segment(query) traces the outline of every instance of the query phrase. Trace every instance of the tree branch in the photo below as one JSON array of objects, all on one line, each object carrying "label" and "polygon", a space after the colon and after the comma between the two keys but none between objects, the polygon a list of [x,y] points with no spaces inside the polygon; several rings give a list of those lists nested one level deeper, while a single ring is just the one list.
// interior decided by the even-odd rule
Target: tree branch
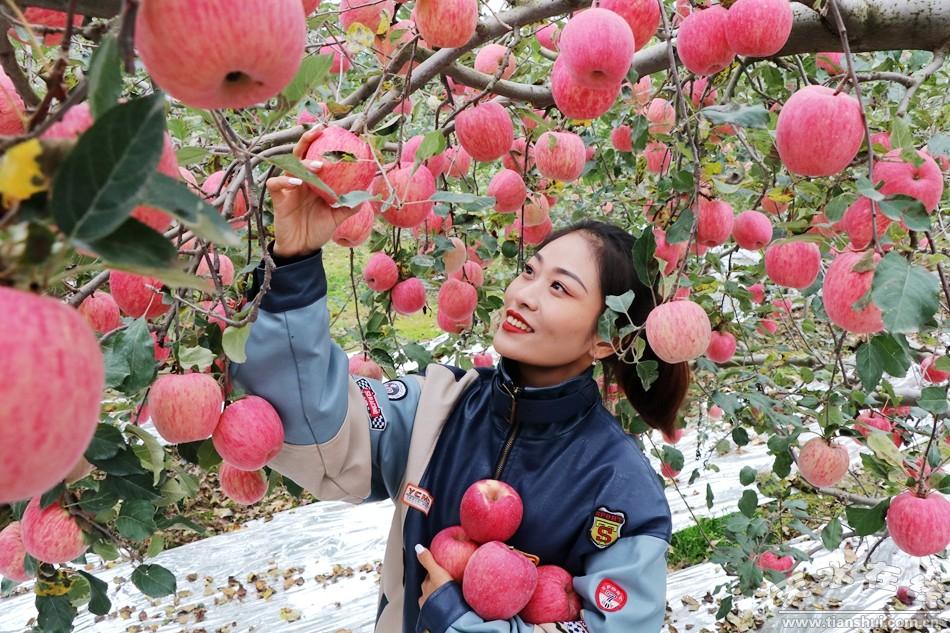
[{"label": "tree branch", "polygon": [[17,62],[14,49],[6,33],[10,27],[10,22],[0,15],[0,64],[13,83],[17,91],[28,107],[36,107],[40,101],[28,79]]}]

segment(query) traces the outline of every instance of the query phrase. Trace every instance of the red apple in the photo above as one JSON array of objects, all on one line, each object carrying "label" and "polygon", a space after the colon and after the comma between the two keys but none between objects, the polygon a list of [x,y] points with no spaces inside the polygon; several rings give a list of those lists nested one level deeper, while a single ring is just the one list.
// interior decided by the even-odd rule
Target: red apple
[{"label": "red apple", "polygon": [[[476,71],[493,76],[496,74],[508,51],[506,47],[499,44],[490,43],[481,48],[476,55],[474,62],[474,67]],[[517,65],[517,61],[513,51],[508,57],[506,65],[500,76],[501,79],[508,79],[515,73]]]},{"label": "red apple", "polygon": [[615,101],[620,92],[621,84],[601,89],[595,89],[587,87],[579,83],[560,57],[554,63],[551,74],[551,89],[554,100],[557,107],[565,117],[572,119],[595,119],[608,111]]},{"label": "red apple", "polygon": [[412,277],[396,284],[392,289],[391,293],[392,307],[398,314],[408,315],[412,314],[422,309],[426,301],[425,289],[421,281],[417,277]]},{"label": "red apple", "polygon": [[660,5],[653,0],[601,0],[597,6],[614,12],[621,16],[627,23],[633,35],[636,50],[640,50],[653,36],[656,32],[661,20]]},{"label": "red apple", "polygon": [[939,492],[927,491],[922,497],[910,490],[906,490],[892,498],[886,516],[886,524],[890,535],[899,549],[913,556],[927,556],[942,552],[950,543],[950,503]]},{"label": "red apple", "polygon": [[[861,196],[853,204],[848,207],[838,224],[843,231],[849,236],[852,249],[858,251],[863,250],[870,245],[872,232],[872,212],[870,199]],[[877,237],[879,241],[891,223],[890,219],[881,212],[879,205],[875,205],[874,220]]]},{"label": "red apple", "polygon": [[579,618],[581,606],[580,598],[573,588],[573,578],[568,571],[556,565],[542,565],[537,568],[537,585],[528,603],[518,615],[528,624],[536,624],[573,621]]},{"label": "red apple", "polygon": [[668,146],[664,143],[652,141],[647,143],[643,154],[646,161],[647,170],[656,174],[663,174],[669,169],[672,159],[672,155]]},{"label": "red apple", "polygon": [[645,323],[647,340],[651,348],[658,357],[667,363],[673,364],[694,359],[703,354],[708,348],[711,335],[711,327],[708,317],[702,307],[689,300],[678,300],[657,305],[649,314]]},{"label": "red apple", "polygon": [[514,131],[510,117],[503,106],[495,102],[487,102],[462,111],[456,118],[456,132],[460,144],[471,157],[478,161],[485,162],[492,161],[502,157],[511,147],[514,140]]},{"label": "red apple", "polygon": [[39,561],[54,564],[66,563],[82,555],[88,549],[81,529],[73,516],[63,508],[59,502],[55,502],[43,509],[40,508],[40,497],[32,497],[20,520],[22,544],[26,552]]},{"label": "red apple", "polygon": [[789,0],[738,0],[728,9],[725,35],[731,48],[739,55],[758,57],[767,57],[778,53],[785,45],[791,32],[793,21],[793,14]]},{"label": "red apple", "polygon": [[466,566],[472,555],[478,549],[479,544],[469,538],[461,526],[451,526],[443,529],[435,535],[429,548],[436,562],[451,575],[456,582],[462,582]]},{"label": "red apple", "polygon": [[376,252],[371,255],[364,268],[363,275],[364,280],[370,288],[376,292],[383,292],[389,290],[398,282],[399,276],[399,270],[394,260],[388,254],[381,252]]},{"label": "red apple", "polygon": [[490,541],[505,541],[515,534],[521,522],[523,514],[523,506],[521,498],[515,489],[505,482],[491,479],[484,479],[474,483],[464,492],[460,506],[460,523],[470,538],[479,543],[486,543]]},{"label": "red apple", "polygon": [[15,582],[24,582],[30,580],[32,576],[26,573],[24,566],[26,551],[23,545],[21,535],[21,524],[17,521],[12,521],[0,533],[0,574],[5,578]]},{"label": "red apple", "polygon": [[728,11],[720,5],[713,5],[703,10],[694,12],[684,19],[679,28],[676,43],[677,53],[684,66],[696,75],[712,75],[729,66],[735,58],[735,52],[728,42],[726,34],[728,18]]},{"label": "red apple", "polygon": [[319,188],[310,186],[314,192],[327,202],[332,203],[336,202],[339,196],[355,191],[368,190],[376,172],[376,165],[370,145],[348,130],[337,126],[329,126],[322,131],[309,147],[305,157],[307,161],[317,160],[324,163],[317,175],[336,195],[330,194]]},{"label": "red apple", "polygon": [[242,108],[266,101],[277,95],[294,77],[303,59],[307,28],[301,0],[247,0],[237,3],[226,0],[163,0],[159,2],[153,0],[142,3],[136,15],[135,44],[143,65],[159,86],[189,106],[209,109]]},{"label": "red apple", "polygon": [[478,22],[478,0],[416,0],[413,12],[413,18],[420,34],[431,47],[456,48],[465,45],[473,36]]},{"label": "red apple", "polygon": [[772,240],[772,225],[767,215],[754,210],[748,210],[741,213],[735,218],[732,235],[740,247],[749,250],[760,250]]},{"label": "red apple", "polygon": [[455,272],[449,275],[450,278],[455,279],[469,283],[476,288],[482,287],[484,280],[484,273],[482,267],[477,263],[473,261],[466,261],[463,265],[461,270]]},{"label": "red apple", "polygon": [[654,98],[650,102],[646,112],[646,117],[650,123],[648,127],[649,134],[664,134],[670,132],[675,125],[676,117],[675,109],[670,102],[665,99],[659,98]]},{"label": "red apple", "polygon": [[576,14],[567,23],[560,35],[558,42],[559,56],[579,85],[593,89],[607,89],[619,85],[625,77],[631,65],[635,48],[633,33],[626,21],[615,12],[604,8],[591,8]]},{"label": "red apple", "polygon": [[80,304],[78,310],[96,332],[103,333],[108,332],[120,326],[121,322],[119,307],[111,295],[101,291],[96,291]]},{"label": "red apple", "polygon": [[937,358],[931,354],[924,357],[920,364],[921,373],[925,381],[935,384],[939,384],[950,378],[950,371],[939,370],[935,365]]},{"label": "red apple", "polygon": [[756,558],[756,566],[764,570],[773,570],[781,572],[788,575],[794,566],[794,559],[791,555],[779,556],[770,550],[762,553]]},{"label": "red apple", "polygon": [[539,138],[534,147],[534,157],[539,173],[545,177],[566,182],[572,182],[580,176],[586,163],[586,154],[583,141],[578,135],[571,132],[555,131],[546,131]]},{"label": "red apple", "polygon": [[256,396],[247,396],[228,405],[220,416],[212,435],[213,444],[219,455],[230,464],[243,470],[250,471],[260,469],[274,458],[283,447],[284,431],[280,417],[272,405],[263,398]]},{"label": "red apple", "polygon": [[818,177],[834,175],[846,168],[856,156],[864,138],[864,127],[862,111],[857,99],[843,92],[837,92],[832,88],[812,84],[800,89],[791,96],[782,108],[777,121],[775,144],[782,162],[790,172],[798,175]]},{"label": "red apple", "polygon": [[736,352],[736,341],[734,336],[728,332],[717,332],[712,332],[709,345],[706,351],[706,356],[715,363],[722,363],[730,361]]},{"label": "red apple", "polygon": [[149,409],[152,421],[161,436],[169,442],[175,444],[206,439],[212,435],[220,417],[223,404],[223,395],[217,382],[208,374],[190,373],[188,374],[168,374],[160,376],[151,387],[148,398]]},{"label": "red apple", "polygon": [[[867,253],[843,252],[837,256],[827,270],[822,289],[822,298],[826,314],[831,322],[850,332],[862,334],[869,334],[881,331],[884,327],[880,310],[872,301],[857,310],[853,305],[871,289],[875,267],[880,258],[876,253],[867,261]],[[854,271],[855,267],[862,262],[871,264],[870,270]]]},{"label": "red apple", "polygon": [[555,23],[550,23],[538,29],[535,33],[535,36],[540,46],[548,50],[556,52],[557,50],[557,42],[560,32],[559,26]]},{"label": "red apple", "polygon": [[842,480],[847,472],[850,462],[850,457],[846,448],[839,444],[827,441],[822,437],[815,437],[805,443],[799,452],[798,459],[798,467],[803,477],[814,486],[820,488],[834,486]]},{"label": "red apple", "polygon": [[486,620],[507,620],[513,617],[527,605],[536,588],[538,577],[538,570],[527,557],[498,541],[492,541],[482,545],[472,554],[464,571],[462,590],[466,603],[480,616]]},{"label": "red apple", "polygon": [[923,162],[919,167],[901,159],[901,150],[892,150],[874,164],[871,180],[875,183],[883,182],[880,192],[888,196],[902,194],[912,197],[920,201],[928,213],[936,209],[943,192],[943,177],[939,167],[932,157],[923,150],[917,150],[917,155]]},{"label": "red apple", "polygon": [[820,269],[821,255],[818,247],[815,243],[798,240],[773,243],[765,251],[765,270],[770,279],[778,285],[791,288],[804,289],[811,285],[817,277]]},{"label": "red apple", "polygon": [[375,215],[373,208],[368,202],[363,202],[356,213],[339,224],[333,234],[332,239],[338,245],[350,248],[356,248],[367,241],[372,232]]},{"label": "red apple", "polygon": [[394,15],[395,11],[395,4],[393,0],[340,0],[340,22],[344,31],[348,31],[352,24],[359,23],[365,26],[373,33],[378,33],[384,20]]},{"label": "red apple", "polygon": [[697,220],[696,242],[701,245],[711,247],[718,246],[726,242],[731,235],[734,223],[734,211],[731,205],[722,200],[708,199],[701,197],[694,208]]},{"label": "red apple", "polygon": [[[377,176],[371,187],[371,192],[379,198],[370,202],[376,212],[380,212],[385,220],[392,225],[401,228],[412,228],[422,223],[435,206],[431,199],[436,190],[435,180],[428,168],[422,165],[412,165],[391,170],[384,176]],[[384,205],[388,206],[383,210]]]},{"label": "red apple", "polygon": [[510,169],[503,169],[493,176],[488,186],[487,195],[495,197],[496,201],[494,207],[498,212],[513,212],[521,208],[527,195],[526,187],[523,179],[519,173]]},{"label": "red apple", "polygon": [[258,502],[265,496],[268,489],[268,482],[263,470],[241,470],[226,462],[222,462],[219,471],[219,482],[223,493],[232,500],[242,505],[250,505]]}]

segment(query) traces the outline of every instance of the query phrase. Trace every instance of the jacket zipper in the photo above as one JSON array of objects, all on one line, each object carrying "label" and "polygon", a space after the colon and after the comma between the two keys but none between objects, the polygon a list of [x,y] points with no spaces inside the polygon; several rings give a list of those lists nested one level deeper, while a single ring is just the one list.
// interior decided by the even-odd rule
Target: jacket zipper
[{"label": "jacket zipper", "polygon": [[505,464],[518,434],[519,426],[515,416],[517,408],[517,398],[522,389],[517,386],[512,387],[504,382],[502,386],[512,398],[512,402],[508,420],[510,429],[496,466],[493,479],[500,480]]}]

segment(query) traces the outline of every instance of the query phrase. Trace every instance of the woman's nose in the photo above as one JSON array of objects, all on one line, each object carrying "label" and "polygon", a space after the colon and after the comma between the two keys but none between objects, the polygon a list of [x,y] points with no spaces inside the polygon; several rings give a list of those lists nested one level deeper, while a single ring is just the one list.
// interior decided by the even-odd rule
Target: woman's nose
[{"label": "woman's nose", "polygon": [[515,305],[528,310],[536,310],[538,305],[537,294],[538,284],[534,281],[525,281],[517,286],[514,293],[514,297]]}]

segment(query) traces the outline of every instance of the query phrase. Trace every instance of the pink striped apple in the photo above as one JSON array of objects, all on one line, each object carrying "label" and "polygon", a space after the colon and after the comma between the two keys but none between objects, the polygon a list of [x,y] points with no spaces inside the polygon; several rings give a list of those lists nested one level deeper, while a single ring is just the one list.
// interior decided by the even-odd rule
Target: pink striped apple
[{"label": "pink striped apple", "polygon": [[735,57],[735,52],[729,43],[726,33],[728,18],[728,11],[720,5],[713,5],[705,9],[689,14],[682,22],[679,29],[676,44],[677,53],[684,66],[696,75],[712,75],[722,70],[731,64]]},{"label": "pink striped apple", "polygon": [[165,286],[159,279],[141,276],[117,270],[110,271],[109,283],[112,296],[124,314],[133,318],[145,317],[151,319],[164,314],[170,309],[171,305],[163,303],[161,290]]},{"label": "pink striped apple", "polygon": [[559,56],[579,85],[593,89],[605,89],[617,86],[623,81],[631,65],[635,48],[633,33],[626,21],[618,14],[605,8],[591,8],[576,14],[567,22],[558,39]]},{"label": "pink striped apple", "polygon": [[170,94],[191,107],[209,109],[242,108],[266,101],[277,95],[294,77],[303,59],[307,28],[301,0],[244,0],[240,3],[224,0],[160,0],[145,0],[138,10],[135,28],[136,47],[143,64],[156,83]]},{"label": "pink striped apple", "polygon": [[25,572],[24,563],[26,552],[22,542],[21,533],[21,524],[17,521],[13,521],[0,531],[0,574],[5,578],[15,582],[25,582],[33,577]]},{"label": "pink striped apple", "polygon": [[889,196],[901,194],[912,197],[920,201],[928,213],[936,209],[943,192],[943,177],[939,167],[932,157],[923,150],[917,150],[918,157],[923,161],[919,167],[901,159],[901,150],[897,149],[889,152],[874,164],[872,172],[872,181],[876,183],[882,182],[881,193]]},{"label": "pink striped apple", "polygon": [[880,255],[846,251],[838,255],[827,270],[822,289],[822,298],[826,314],[832,323],[850,332],[862,334],[876,333],[884,329],[882,315],[879,308],[871,301],[859,309],[855,309],[854,304],[870,290],[874,274],[874,269],[880,259]]},{"label": "pink striped apple", "polygon": [[363,273],[363,278],[369,287],[376,292],[384,292],[390,289],[398,282],[399,276],[399,270],[394,260],[388,254],[381,252],[376,252],[371,255],[364,268]]},{"label": "pink striped apple", "polygon": [[[225,170],[220,170],[209,175],[200,188],[205,197],[211,203],[225,192],[230,183],[230,177],[226,183],[224,180],[226,174]],[[229,217],[232,218],[231,223],[234,228],[239,230],[247,225],[246,219],[233,219],[236,218],[242,218],[247,214],[248,206],[248,198],[246,186],[242,185],[233,199],[233,203]],[[219,210],[223,213],[223,201],[222,206]]]},{"label": "pink striped apple", "polygon": [[653,0],[601,0],[597,6],[614,12],[621,16],[627,23],[633,35],[635,43],[635,49],[640,50],[653,36],[656,32],[661,20],[660,5]]},{"label": "pink striped apple", "polygon": [[479,616],[486,620],[508,620],[520,612],[528,603],[536,588],[538,574],[537,569],[527,557],[498,541],[493,541],[483,544],[473,553],[466,566],[463,579],[462,590],[465,601]]},{"label": "pink striped apple", "polygon": [[[505,58],[508,48],[499,44],[490,43],[481,48],[476,55],[474,62],[474,67],[476,71],[489,75],[494,76],[497,72]],[[508,79],[515,74],[517,66],[517,61],[513,51],[508,57],[505,67],[500,76],[501,79]]]},{"label": "pink striped apple", "polygon": [[620,125],[612,130],[610,138],[611,140],[611,144],[616,151],[629,153],[633,151],[630,126],[626,125]]},{"label": "pink striped apple", "polygon": [[822,437],[815,437],[806,442],[799,452],[797,461],[800,472],[805,479],[814,486],[820,488],[834,486],[842,480],[847,472],[850,462],[850,457],[846,448],[834,442],[829,442]]},{"label": "pink striped apple", "polygon": [[230,499],[242,505],[251,505],[263,499],[268,489],[268,482],[263,469],[249,471],[239,469],[225,461],[221,463],[218,474],[221,490]]},{"label": "pink striped apple", "polygon": [[24,511],[20,523],[21,538],[25,551],[39,561],[54,564],[66,563],[82,555],[87,548],[82,531],[75,519],[59,502],[55,502],[43,509],[40,506],[40,496],[32,498]]},{"label": "pink striped apple", "polygon": [[61,481],[86,450],[98,422],[104,379],[103,357],[93,331],[81,314],[60,301],[9,288],[0,287],[0,403],[4,423],[0,425],[0,503],[7,503],[43,493]]},{"label": "pink striped apple", "polygon": [[793,14],[789,0],[738,0],[728,9],[725,33],[730,47],[739,55],[758,57],[767,57],[778,53],[785,45],[791,33],[793,21]]},{"label": "pink striped apple", "polygon": [[915,491],[905,490],[891,499],[886,516],[887,530],[899,549],[913,556],[927,556],[942,552],[950,543],[950,503],[939,493],[931,490],[919,496]]},{"label": "pink striped apple", "polygon": [[711,335],[711,327],[708,317],[702,307],[689,300],[678,300],[657,305],[649,314],[645,323],[647,341],[657,357],[669,364],[673,364],[694,359],[703,354],[708,348]]},{"label": "pink striped apple", "polygon": [[530,624],[538,624],[554,622],[564,622],[577,620],[580,616],[581,600],[573,587],[573,578],[569,572],[563,568],[556,565],[542,565],[537,568],[538,579],[537,585],[528,603],[518,614],[524,621]]},{"label": "pink striped apple", "polygon": [[670,102],[665,99],[659,98],[654,98],[648,105],[646,113],[646,117],[650,123],[648,127],[649,133],[655,135],[668,133],[675,126],[676,116],[675,110]]},{"label": "pink striped apple", "polygon": [[480,162],[489,162],[502,157],[511,147],[514,140],[513,124],[505,108],[496,102],[487,102],[462,111],[456,118],[456,132],[460,144],[471,157]]},{"label": "pink striped apple", "polygon": [[736,216],[733,228],[733,236],[739,246],[748,250],[760,250],[772,240],[772,226],[767,216],[760,212],[753,210],[747,210]]},{"label": "pink striped apple", "polygon": [[862,113],[858,100],[844,92],[837,92],[832,88],[812,84],[800,89],[791,96],[782,108],[777,121],[775,144],[782,162],[790,172],[797,175],[819,177],[837,174],[847,167],[856,156],[864,137],[864,126]]},{"label": "pink striped apple", "polygon": [[672,155],[668,146],[664,143],[652,141],[647,143],[643,153],[646,163],[647,170],[656,174],[664,174],[669,168],[671,163]]},{"label": "pink striped apple", "polygon": [[[385,177],[377,176],[369,189],[379,199],[369,202],[377,212],[381,212],[384,219],[393,226],[404,228],[412,228],[422,223],[435,206],[431,199],[436,190],[435,180],[428,168],[422,165],[412,165],[394,169],[388,172]],[[384,204],[389,206],[384,210]]]},{"label": "pink striped apple", "polygon": [[309,147],[304,158],[308,161],[316,160],[324,163],[317,175],[336,195],[328,193],[322,189],[311,186],[314,192],[328,203],[336,203],[339,196],[355,191],[368,190],[376,172],[376,165],[370,145],[348,130],[337,126],[329,126],[322,131]]},{"label": "pink striped apple", "polygon": [[467,43],[473,37],[478,21],[478,0],[416,0],[413,12],[413,18],[420,34],[431,47],[448,48],[457,48]]},{"label": "pink striped apple", "polygon": [[370,356],[363,351],[349,358],[348,367],[348,371],[350,375],[366,377],[381,381],[383,377],[382,369]]},{"label": "pink striped apple", "polygon": [[404,315],[409,315],[419,311],[425,305],[426,299],[425,288],[421,280],[416,277],[411,277],[396,284],[392,289],[391,293],[392,307],[398,313]]},{"label": "pink striped apple", "polygon": [[110,294],[102,291],[94,291],[94,293],[85,299],[78,308],[80,312],[94,330],[99,333],[109,332],[121,325],[120,313],[118,305]]},{"label": "pink striped apple", "polygon": [[466,261],[461,270],[455,272],[449,275],[450,278],[455,279],[469,283],[476,288],[482,287],[484,280],[484,273],[482,267],[477,263],[473,261]]},{"label": "pink striped apple", "polygon": [[928,383],[938,384],[950,379],[950,371],[946,371],[938,369],[935,364],[937,359],[932,353],[923,358],[920,364],[921,375]]},{"label": "pink striped apple", "polygon": [[534,157],[539,173],[545,177],[566,182],[572,182],[580,176],[586,163],[586,154],[583,141],[578,135],[571,132],[557,131],[546,131],[539,138],[534,147]]},{"label": "pink striped apple", "polygon": [[[858,251],[863,250],[870,245],[872,232],[872,217],[871,200],[862,196],[847,208],[839,223],[840,229],[848,235],[852,249]],[[892,221],[880,211],[880,205],[875,205],[874,218],[877,239],[880,240],[886,232]]]},{"label": "pink striped apple", "polygon": [[284,429],[278,413],[268,401],[258,396],[247,396],[225,407],[212,434],[212,441],[218,453],[225,461],[239,469],[251,471],[261,468],[273,459],[283,447]]},{"label": "pink striped apple", "polygon": [[709,345],[706,351],[706,356],[712,361],[716,363],[725,363],[732,359],[736,350],[736,340],[732,333],[716,331],[711,334]]},{"label": "pink striped apple", "polygon": [[466,533],[471,539],[479,543],[486,543],[492,541],[506,541],[516,533],[523,517],[523,503],[520,495],[509,483],[492,479],[484,479],[475,482],[469,486],[463,494],[460,504],[460,522]]},{"label": "pink striped apple", "polygon": [[621,84],[600,89],[593,89],[579,83],[560,57],[553,64],[551,75],[551,89],[554,100],[557,107],[565,117],[572,119],[596,119],[608,111],[616,100],[620,92]]},{"label": "pink striped apple", "polygon": [[358,211],[338,225],[332,236],[332,240],[338,245],[350,248],[355,248],[366,242],[372,232],[375,215],[372,207],[368,202],[364,202],[360,206]]},{"label": "pink striped apple", "polygon": [[791,288],[802,289],[806,288],[814,282],[820,270],[821,254],[817,245],[811,242],[799,240],[772,243],[765,251],[765,267],[766,273],[771,280],[778,285]]},{"label": "pink striped apple", "polygon": [[474,552],[478,549],[479,545],[469,537],[460,525],[445,527],[434,536],[429,548],[436,562],[451,575],[456,582],[462,582],[466,565]]},{"label": "pink striped apple", "polygon": [[438,294],[438,309],[450,318],[459,320],[465,319],[474,312],[477,302],[477,292],[474,286],[465,282],[450,278],[443,283]]},{"label": "pink striped apple", "polygon": [[223,397],[220,386],[210,375],[197,373],[186,374],[166,374],[159,377],[151,387],[148,398],[149,411],[152,421],[160,435],[167,441],[174,444],[203,440],[211,436],[220,419],[223,402]]},{"label": "pink striped apple", "polygon": [[526,198],[527,192],[524,180],[518,172],[510,169],[503,169],[494,175],[489,183],[487,195],[495,197],[496,201],[494,207],[496,211],[507,213],[520,209]]},{"label": "pink striped apple", "polygon": [[393,16],[395,12],[395,4],[393,0],[340,0],[340,22],[344,31],[348,31],[351,25],[358,23],[363,25],[374,33],[378,33],[383,25],[383,21]]},{"label": "pink striped apple", "polygon": [[694,205],[694,211],[697,219],[696,242],[703,246],[714,247],[725,243],[729,238],[732,232],[734,221],[734,209],[725,201],[700,197],[698,204]]}]

